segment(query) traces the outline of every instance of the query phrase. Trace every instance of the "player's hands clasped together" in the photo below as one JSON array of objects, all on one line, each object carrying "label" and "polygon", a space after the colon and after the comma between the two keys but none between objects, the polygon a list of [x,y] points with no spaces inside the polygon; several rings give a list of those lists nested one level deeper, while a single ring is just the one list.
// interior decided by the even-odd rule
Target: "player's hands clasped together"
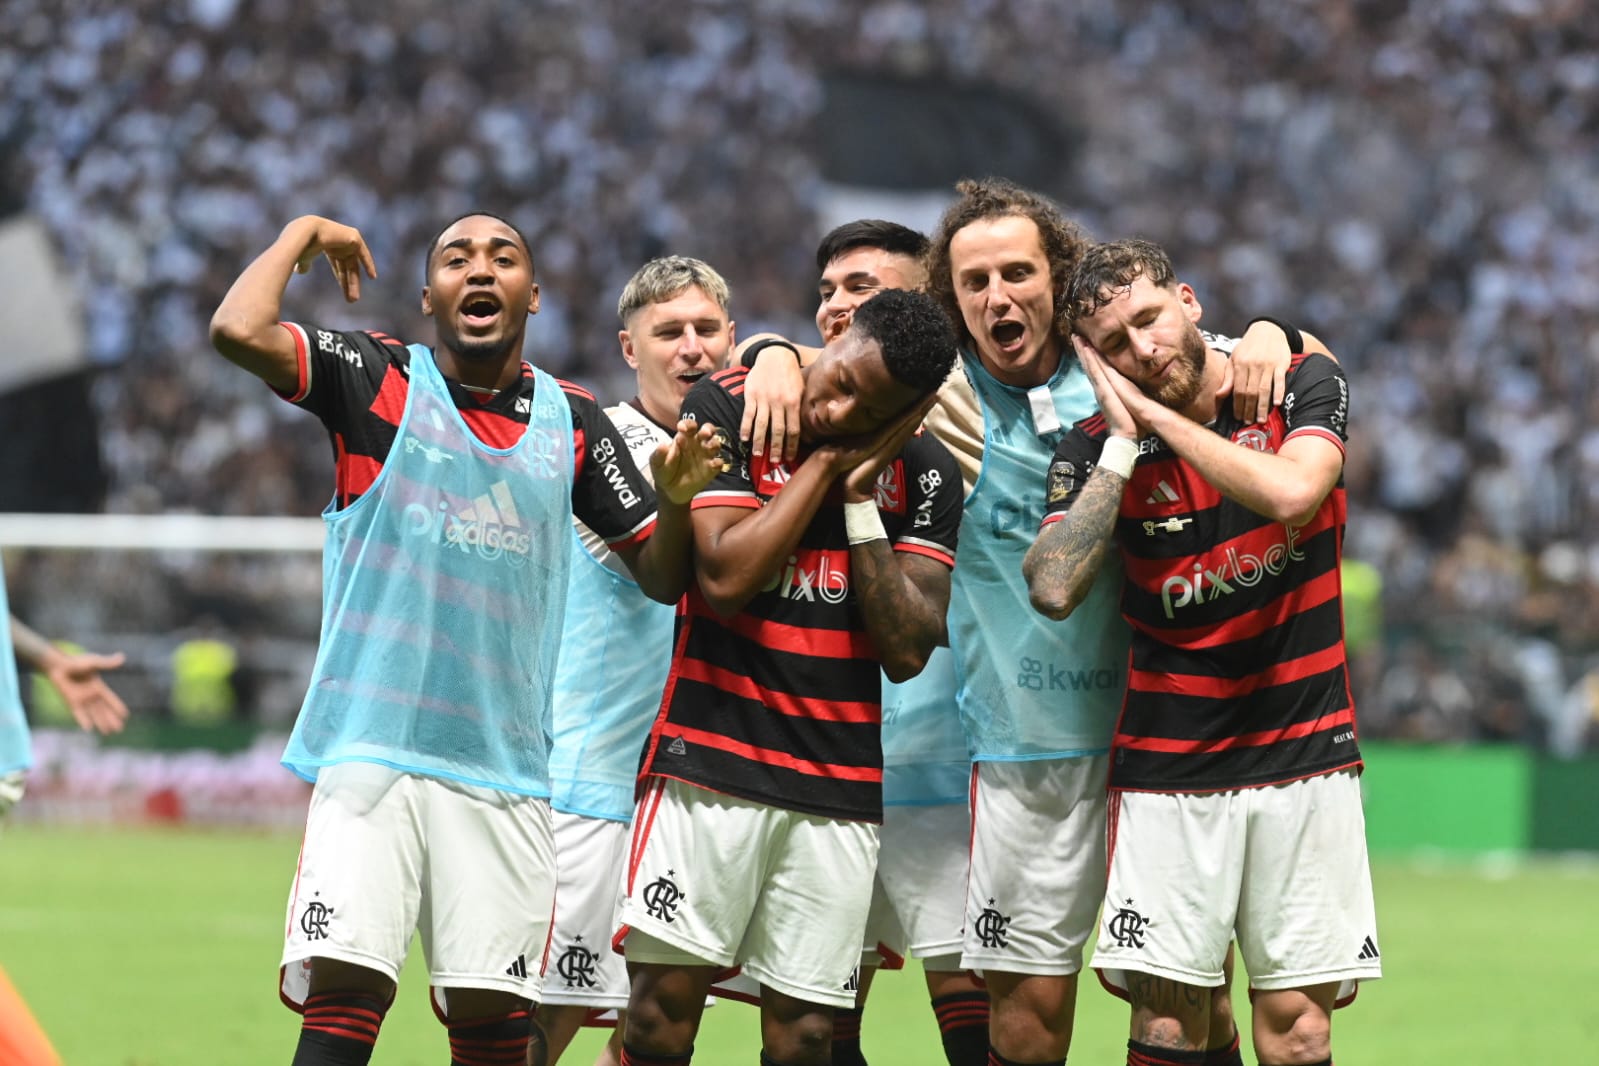
[{"label": "player's hands clasped together", "polygon": [[844,502],[859,502],[872,499],[875,484],[882,470],[903,450],[905,445],[916,433],[936,401],[936,395],[929,395],[899,417],[870,434],[844,441],[829,443],[817,449],[843,481]]},{"label": "player's hands clasped together", "polygon": [[1080,335],[1073,334],[1071,338],[1077,357],[1094,390],[1097,404],[1106,421],[1109,434],[1135,440],[1150,434],[1146,423],[1138,413],[1150,411],[1155,402],[1144,395],[1138,387],[1109,365],[1095,347]]}]

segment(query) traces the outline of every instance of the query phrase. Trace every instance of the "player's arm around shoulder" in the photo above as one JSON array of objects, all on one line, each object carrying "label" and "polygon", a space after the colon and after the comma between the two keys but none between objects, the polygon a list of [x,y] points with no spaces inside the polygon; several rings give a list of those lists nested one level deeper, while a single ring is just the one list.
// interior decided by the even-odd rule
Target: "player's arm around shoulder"
[{"label": "player's arm around shoulder", "polygon": [[1046,508],[1040,531],[1022,561],[1032,607],[1057,622],[1070,616],[1091,590],[1109,552],[1126,485],[1139,450],[1136,442],[1124,436],[1108,436],[1102,429],[1090,434],[1080,422],[1058,443],[1046,477]]},{"label": "player's arm around shoulder", "polygon": [[960,469],[966,495],[971,493],[981,473],[985,436],[985,430],[981,404],[964,369],[962,356],[957,355],[951,370],[937,392],[937,401],[928,414],[925,425],[953,454]]},{"label": "player's arm around shoulder", "polygon": [[1274,454],[1240,446],[1217,432],[1169,409],[1160,408],[1150,426],[1172,450],[1188,462],[1222,494],[1262,516],[1294,527],[1310,522],[1342,476],[1347,435],[1348,387],[1342,366],[1325,356],[1313,354],[1297,357],[1287,378],[1284,404],[1285,437]]},{"label": "player's arm around shoulder", "polygon": [[733,363],[749,370],[744,387],[744,410],[739,429],[739,439],[750,446],[752,455],[772,454],[792,462],[796,456],[799,443],[799,405],[805,383],[800,370],[816,361],[821,349],[795,343],[777,334],[768,332],[756,335],[738,344]]},{"label": "player's arm around shoulder", "polygon": [[353,228],[319,216],[300,216],[285,226],[276,240],[249,265],[229,289],[210,322],[210,339],[218,352],[283,394],[293,394],[301,384],[297,346],[291,334],[280,326],[282,296],[293,273],[306,273],[318,257],[326,256],[348,302],[359,299],[361,271],[376,278],[376,267],[360,233]]},{"label": "player's arm around shoulder", "polygon": [[[885,675],[898,683],[920,674],[937,645],[947,644],[947,614],[962,502],[960,470],[951,452],[935,438],[925,432],[908,441],[886,486],[880,478],[869,501],[846,505],[846,530],[850,544],[851,576],[866,627],[879,653]],[[882,523],[881,509],[885,506],[900,509],[896,532],[891,541]],[[871,507],[875,523],[861,521],[864,510],[851,514],[848,507]]]},{"label": "player's arm around shoulder", "polygon": [[[772,575],[796,548],[837,473],[828,455],[816,453],[791,470],[776,456],[754,457],[748,444],[725,432],[721,437],[721,470],[691,501],[689,515],[693,548],[693,576],[707,604],[721,617],[735,616],[770,580]],[[736,426],[743,414],[742,402],[730,390],[743,394],[744,371],[734,367],[698,381],[683,402],[682,414],[704,424]],[[783,487],[763,505],[756,491],[756,480],[767,468],[776,473],[781,468]]]}]

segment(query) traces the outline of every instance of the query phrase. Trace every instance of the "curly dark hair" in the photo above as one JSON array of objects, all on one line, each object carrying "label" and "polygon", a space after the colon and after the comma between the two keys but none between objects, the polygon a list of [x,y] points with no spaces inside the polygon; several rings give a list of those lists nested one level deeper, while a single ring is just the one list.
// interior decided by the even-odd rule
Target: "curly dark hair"
[{"label": "curly dark hair", "polygon": [[430,243],[424,259],[424,285],[430,282],[434,255],[439,249],[439,241],[446,232],[458,223],[468,218],[483,217],[494,219],[511,229],[521,243],[523,251],[527,255],[530,271],[535,269],[530,245],[524,233],[513,223],[502,216],[490,211],[474,210],[457,216],[439,229]]},{"label": "curly dark hair", "polygon": [[896,222],[879,219],[861,219],[842,224],[826,234],[818,245],[816,259],[818,271],[824,271],[829,263],[844,253],[860,247],[875,248],[891,253],[909,256],[919,260],[924,259],[929,247],[929,239],[919,232]]},{"label": "curly dark hair", "polygon": [[955,326],[962,344],[971,346],[975,341],[966,325],[956,296],[949,247],[956,232],[975,222],[1014,216],[1031,219],[1037,226],[1050,269],[1054,302],[1054,325],[1059,340],[1066,345],[1069,335],[1069,323],[1064,313],[1066,284],[1089,242],[1081,227],[1066,218],[1059,207],[1049,199],[1002,178],[964,179],[955,185],[959,198],[944,211],[932,238],[928,256],[929,292],[936,297]]},{"label": "curly dark hair", "polygon": [[887,369],[893,378],[925,395],[938,388],[950,372],[956,355],[956,338],[946,316],[936,301],[924,293],[906,290],[883,290],[855,310],[851,328],[878,342]]},{"label": "curly dark hair", "polygon": [[1090,316],[1130,287],[1141,275],[1160,288],[1175,282],[1175,272],[1169,256],[1159,245],[1144,239],[1134,238],[1094,245],[1085,252],[1070,277],[1064,302],[1066,313],[1071,321]]}]

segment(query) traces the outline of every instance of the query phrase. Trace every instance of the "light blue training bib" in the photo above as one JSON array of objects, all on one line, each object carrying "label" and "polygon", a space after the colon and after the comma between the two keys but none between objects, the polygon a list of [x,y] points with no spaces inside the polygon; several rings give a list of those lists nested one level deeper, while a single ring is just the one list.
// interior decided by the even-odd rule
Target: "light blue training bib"
[{"label": "light blue training bib", "polygon": [[537,369],[530,422],[516,446],[497,450],[478,441],[456,408],[428,348],[412,344],[407,404],[391,451],[371,489],[344,510],[325,512],[324,597],[321,641],[311,684],[282,761],[311,781],[320,767],[347,761],[374,762],[408,772],[534,796],[548,796],[549,708],[556,658],[563,627],[572,534],[573,430],[569,405],[557,381]]},{"label": "light blue training bib", "polygon": [[5,587],[3,566],[0,566],[0,774],[27,769],[32,765],[30,736],[22,701],[11,633],[9,606]]},{"label": "light blue training bib", "polygon": [[1045,482],[1055,446],[1068,427],[1097,410],[1091,384],[1074,360],[1064,359],[1047,386],[1047,395],[1003,384],[988,373],[974,354],[963,355],[964,369],[983,408],[984,450],[982,470],[964,509],[948,619],[959,682],[958,703],[975,760],[1025,760],[1090,755],[1108,751],[1125,684],[1130,631],[1118,612],[1122,570],[1112,559],[1105,564],[1088,597],[1064,623],[1049,620],[1031,608],[1021,561],[1038,534],[1045,507]]},{"label": "light blue training bib", "polygon": [[883,802],[885,806],[924,806],[967,803],[969,798],[971,763],[955,697],[957,676],[951,650],[937,646],[920,675],[898,685],[884,677],[882,689]]}]

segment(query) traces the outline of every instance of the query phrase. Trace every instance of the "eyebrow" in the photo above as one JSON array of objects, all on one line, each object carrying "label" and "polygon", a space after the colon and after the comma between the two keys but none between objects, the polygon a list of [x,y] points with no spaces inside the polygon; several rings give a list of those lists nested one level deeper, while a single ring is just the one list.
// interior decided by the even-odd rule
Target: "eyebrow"
[{"label": "eyebrow", "polygon": [[[839,287],[854,281],[865,280],[878,281],[874,271],[858,270],[845,275],[839,282]],[[817,283],[819,290],[829,284],[828,279],[824,278]]]},{"label": "eyebrow", "polygon": [[[489,239],[489,249],[496,250],[506,247],[510,247],[520,249],[518,242],[502,236],[497,236]],[[441,246],[440,253],[450,249],[461,248],[470,248],[475,241],[469,237],[460,237]]]},{"label": "eyebrow", "polygon": [[697,317],[673,318],[660,321],[653,327],[652,332],[658,333],[669,328],[681,328],[692,323],[696,329],[702,332],[708,332],[707,326],[719,330],[723,324],[721,319],[713,316],[701,316]]}]

